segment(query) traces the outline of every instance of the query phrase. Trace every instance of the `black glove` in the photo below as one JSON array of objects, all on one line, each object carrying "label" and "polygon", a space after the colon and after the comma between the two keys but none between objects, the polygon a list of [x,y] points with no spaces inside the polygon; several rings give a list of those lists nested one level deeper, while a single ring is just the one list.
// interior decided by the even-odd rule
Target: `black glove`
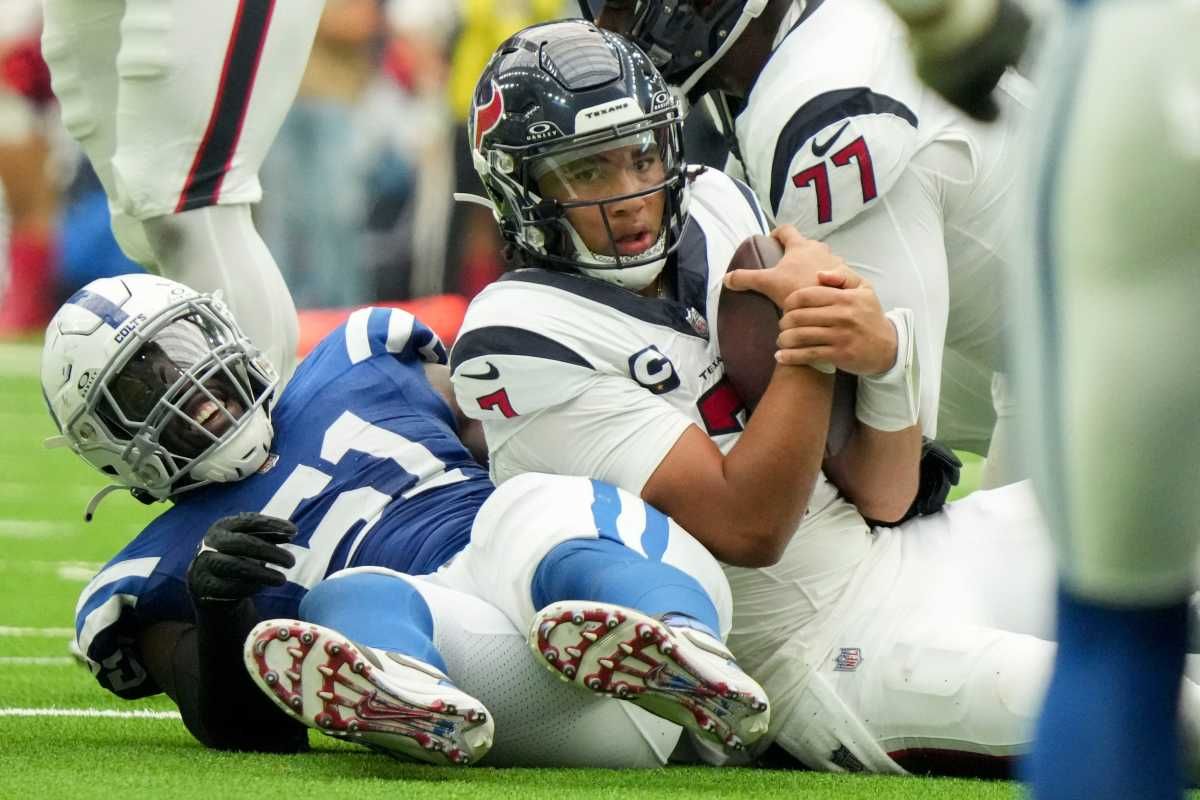
[{"label": "black glove", "polygon": [[282,573],[266,564],[288,568],[296,562],[292,554],[280,546],[296,536],[296,527],[289,521],[256,513],[245,513],[219,519],[206,533],[200,550],[188,568],[188,586],[196,611],[196,627],[180,638],[173,655],[175,694],[186,727],[206,746],[222,749],[293,753],[307,748],[307,730],[278,709],[251,681],[242,663],[242,647],[248,633],[260,620],[251,596],[264,587],[282,585],[286,579]]},{"label": "black glove", "polygon": [[281,586],[286,580],[283,573],[266,565],[271,564],[287,568],[295,565],[294,555],[279,545],[289,542],[298,531],[290,521],[256,513],[243,513],[221,519],[212,525],[203,540],[200,550],[189,566],[187,577],[190,595],[197,604],[238,601],[249,597],[266,586]]},{"label": "black glove", "polygon": [[952,449],[937,441],[923,437],[919,485],[917,495],[905,519],[915,516],[923,516],[935,513],[943,508],[950,490],[959,483],[962,463]]},{"label": "black glove", "polygon": [[916,496],[904,516],[893,522],[881,522],[873,520],[867,520],[871,526],[886,527],[897,526],[915,517],[933,514],[942,509],[950,491],[959,481],[962,464],[951,448],[928,437],[923,437],[921,458],[919,466],[919,483]]},{"label": "black glove", "polygon": [[987,121],[996,119],[998,107],[992,93],[1007,67],[1016,65],[1025,48],[1030,30],[1030,17],[1015,0],[998,0],[996,12],[989,26],[948,52],[945,42],[938,41],[932,34],[926,37],[920,27],[912,29],[912,44],[920,77],[947,100],[976,119]]}]

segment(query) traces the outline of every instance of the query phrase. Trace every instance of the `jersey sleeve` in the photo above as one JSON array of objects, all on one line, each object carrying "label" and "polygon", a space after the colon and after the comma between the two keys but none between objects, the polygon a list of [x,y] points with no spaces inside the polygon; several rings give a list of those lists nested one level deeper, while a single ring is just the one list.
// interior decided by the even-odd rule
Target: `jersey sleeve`
[{"label": "jersey sleeve", "polygon": [[142,661],[137,641],[140,630],[156,621],[191,618],[191,610],[182,581],[158,572],[161,558],[156,556],[122,558],[111,562],[89,582],[79,597],[75,612],[76,644],[97,680],[104,688],[127,700],[158,694],[161,690],[149,675]]},{"label": "jersey sleeve", "polygon": [[[472,303],[450,357],[451,378],[457,401],[464,414],[473,419],[484,421],[524,418],[542,409],[560,404],[588,390],[598,375],[593,355],[585,355],[566,315],[556,309],[546,313],[531,326],[517,327],[512,303],[502,293],[487,289]],[[528,299],[518,292],[518,302]]]},{"label": "jersey sleeve", "polygon": [[917,116],[903,101],[861,86],[824,92],[805,102],[791,114],[750,130],[746,151],[753,154],[751,163],[752,183],[761,190],[768,187],[767,195],[762,197],[777,224],[791,224],[808,237],[822,238],[871,206],[889,191],[907,165],[917,145]]},{"label": "jersey sleeve", "polygon": [[401,309],[370,307],[352,312],[341,330],[341,337],[347,357],[352,365],[374,356],[387,354],[401,361],[417,361],[447,364],[446,349],[436,333],[410,313]]},{"label": "jersey sleeve", "polygon": [[[587,391],[560,405],[542,410],[505,438],[490,454],[492,474],[497,484],[524,472],[540,472],[567,475],[584,475],[611,483],[639,496],[642,488],[692,421],[664,400],[631,381],[611,375],[598,376]],[[484,422],[490,443],[493,437],[489,424]]]}]

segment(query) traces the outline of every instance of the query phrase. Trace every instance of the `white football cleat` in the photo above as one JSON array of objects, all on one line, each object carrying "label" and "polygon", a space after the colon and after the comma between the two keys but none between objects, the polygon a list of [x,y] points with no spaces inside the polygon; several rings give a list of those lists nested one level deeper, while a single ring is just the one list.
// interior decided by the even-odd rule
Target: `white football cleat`
[{"label": "white football cleat", "polygon": [[713,739],[732,751],[741,750],[767,732],[770,708],[764,690],[739,668],[722,642],[695,629],[671,626],[638,611],[613,604],[588,601],[561,601],[544,608],[534,616],[528,642],[543,662],[564,680],[598,693],[629,700],[657,715]]},{"label": "white football cleat", "polygon": [[442,672],[420,660],[355,644],[336,631],[316,624],[277,618],[259,623],[247,637],[243,650],[245,666],[256,685],[284,711],[310,728],[394,755],[401,755],[431,763],[461,765],[478,761],[490,749],[494,734],[493,718],[481,702],[453,686]]}]

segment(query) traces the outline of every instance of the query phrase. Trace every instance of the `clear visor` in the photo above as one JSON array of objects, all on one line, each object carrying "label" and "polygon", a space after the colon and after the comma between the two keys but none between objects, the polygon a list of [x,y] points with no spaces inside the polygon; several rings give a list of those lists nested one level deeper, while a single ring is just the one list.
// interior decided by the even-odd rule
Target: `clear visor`
[{"label": "clear visor", "polygon": [[603,201],[638,194],[661,187],[675,169],[665,130],[642,130],[619,138],[548,153],[530,160],[528,167],[542,197],[563,203]]}]

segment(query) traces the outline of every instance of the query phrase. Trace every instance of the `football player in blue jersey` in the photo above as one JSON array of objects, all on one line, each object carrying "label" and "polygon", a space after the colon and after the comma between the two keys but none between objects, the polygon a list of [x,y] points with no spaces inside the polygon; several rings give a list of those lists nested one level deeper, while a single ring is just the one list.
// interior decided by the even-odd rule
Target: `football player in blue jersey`
[{"label": "football player in blue jersey", "polygon": [[303,724],[405,756],[443,763],[471,763],[486,753],[499,726],[491,762],[615,766],[660,765],[670,753],[679,729],[628,704],[606,704],[559,683],[529,655],[525,631],[540,610],[539,649],[602,693],[617,695],[736,748],[765,731],[768,711],[762,690],[736,667],[719,639],[729,628],[730,594],[720,569],[702,547],[663,515],[629,495],[589,479],[530,476],[497,491],[463,443],[447,385],[444,348],[432,331],[404,311],[362,308],[315,348],[277,399],[275,372],[218,300],[161,277],[139,275],[95,281],[71,297],[49,324],[41,383],[63,443],[145,501],[171,499],[174,504],[122,549],[83,590],[76,611],[77,643],[102,686],[127,699],[165,692],[175,700],[191,733],[211,747],[293,752],[306,744]]}]

